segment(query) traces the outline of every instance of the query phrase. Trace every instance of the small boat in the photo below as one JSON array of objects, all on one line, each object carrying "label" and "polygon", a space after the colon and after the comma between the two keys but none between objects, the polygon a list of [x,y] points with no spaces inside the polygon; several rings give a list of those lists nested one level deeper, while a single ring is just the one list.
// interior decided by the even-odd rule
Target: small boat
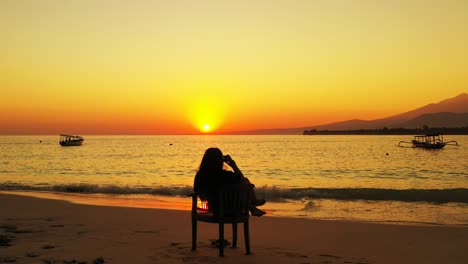
[{"label": "small boat", "polygon": [[400,147],[408,147],[407,145],[405,146],[405,144],[411,144],[411,147],[415,148],[434,149],[441,149],[447,145],[458,146],[460,145],[455,141],[451,141],[445,142],[443,140],[443,136],[438,134],[428,134],[426,135],[420,135],[414,136],[414,138],[411,142],[405,141],[400,141],[398,145]]},{"label": "small boat", "polygon": [[67,135],[61,134],[59,144],[62,146],[79,146],[83,144],[84,138],[80,136],[72,135]]}]

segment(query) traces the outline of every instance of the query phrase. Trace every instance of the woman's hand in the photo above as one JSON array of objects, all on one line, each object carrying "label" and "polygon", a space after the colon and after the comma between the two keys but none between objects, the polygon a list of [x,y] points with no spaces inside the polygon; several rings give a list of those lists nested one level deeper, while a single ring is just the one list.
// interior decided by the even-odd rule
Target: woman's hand
[{"label": "woman's hand", "polygon": [[236,162],[229,156],[231,155],[225,155],[224,157],[223,155],[224,162],[230,166],[234,171],[234,173],[235,173],[240,176],[241,179],[245,177],[244,176],[240,169],[238,168]]},{"label": "woman's hand", "polygon": [[224,162],[228,164],[229,166],[233,168],[236,167],[237,167],[235,161],[229,156],[231,155],[226,155],[222,158],[224,158]]}]

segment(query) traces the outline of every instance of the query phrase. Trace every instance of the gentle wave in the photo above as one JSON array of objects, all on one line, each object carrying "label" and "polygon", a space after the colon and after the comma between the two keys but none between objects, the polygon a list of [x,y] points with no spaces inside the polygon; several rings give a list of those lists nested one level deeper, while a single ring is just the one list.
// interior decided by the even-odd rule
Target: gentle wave
[{"label": "gentle wave", "polygon": [[[404,189],[400,190],[394,189],[365,188],[281,188],[274,186],[262,186],[256,188],[257,197],[263,197],[269,201],[274,201],[279,202],[287,200],[315,199],[354,200],[385,201],[420,202],[440,203],[448,203],[452,202],[468,204],[468,189],[464,188],[446,189]],[[194,191],[191,186],[173,187],[137,187],[110,185],[82,184],[42,185],[27,185],[11,183],[0,183],[0,190],[15,190],[46,191],[70,193],[85,193],[93,194],[97,193],[106,194],[119,194],[123,195],[140,194],[171,196],[184,196]]]},{"label": "gentle wave", "polygon": [[364,188],[300,188],[286,189],[264,186],[257,189],[257,192],[270,200],[283,199],[299,200],[304,198],[315,199],[355,200],[386,201],[420,202],[443,203],[455,202],[460,203],[468,203],[468,189],[464,188],[444,189],[400,189]]},{"label": "gentle wave", "polygon": [[14,183],[0,183],[0,190],[15,190],[38,191],[47,191],[56,192],[73,193],[94,194],[98,193],[105,194],[119,194],[123,195],[140,194],[145,194],[169,196],[187,195],[193,191],[192,187],[187,186],[185,187],[159,187],[155,188],[147,187],[134,187],[126,186],[108,185],[86,184],[74,184],[44,185],[37,185],[33,186]]}]

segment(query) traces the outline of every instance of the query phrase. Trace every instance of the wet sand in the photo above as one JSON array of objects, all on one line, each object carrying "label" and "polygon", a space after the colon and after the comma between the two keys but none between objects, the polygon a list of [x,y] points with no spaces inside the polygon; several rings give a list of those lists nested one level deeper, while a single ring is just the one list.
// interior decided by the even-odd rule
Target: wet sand
[{"label": "wet sand", "polygon": [[[219,257],[217,249],[212,246],[210,241],[217,238],[217,225],[199,223],[198,249],[191,252],[191,237],[190,214],[187,210],[149,209],[76,204],[64,201],[45,199],[9,194],[0,194],[0,263],[213,263],[465,263],[468,258],[468,226],[399,225],[292,218],[269,217],[251,218],[251,246],[253,254],[246,257],[241,226],[239,230],[239,244],[237,249],[226,248],[224,257]],[[231,241],[231,229],[226,226],[226,238]]]}]

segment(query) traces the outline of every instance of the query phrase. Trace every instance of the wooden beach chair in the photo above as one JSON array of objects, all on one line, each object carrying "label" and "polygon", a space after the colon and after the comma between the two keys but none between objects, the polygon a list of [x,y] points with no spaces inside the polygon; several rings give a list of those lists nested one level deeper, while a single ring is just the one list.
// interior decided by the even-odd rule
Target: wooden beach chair
[{"label": "wooden beach chair", "polygon": [[233,249],[237,247],[237,223],[244,223],[244,231],[245,249],[247,255],[251,254],[250,248],[249,231],[249,197],[254,185],[236,184],[229,185],[222,185],[217,192],[218,195],[217,208],[211,208],[208,210],[204,208],[200,208],[198,205],[199,194],[195,193],[189,194],[192,198],[191,223],[192,221],[192,250],[196,250],[197,238],[197,221],[218,224],[219,228],[219,238],[218,242],[219,246],[219,256],[224,256],[224,224],[232,224],[233,240],[232,245]]}]

